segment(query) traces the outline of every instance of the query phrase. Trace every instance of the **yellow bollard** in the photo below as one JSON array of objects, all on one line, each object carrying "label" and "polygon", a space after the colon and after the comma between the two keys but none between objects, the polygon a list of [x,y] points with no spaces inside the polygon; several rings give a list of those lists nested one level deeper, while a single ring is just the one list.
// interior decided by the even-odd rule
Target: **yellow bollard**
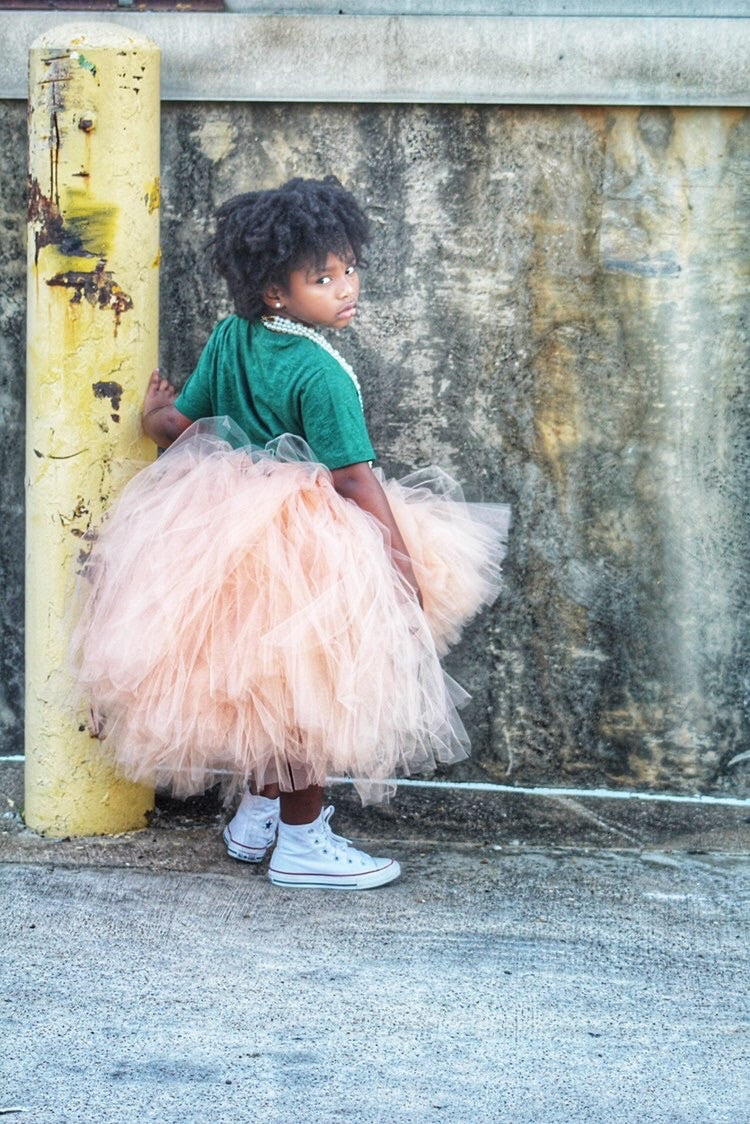
[{"label": "yellow bollard", "polygon": [[117,776],[89,731],[86,716],[71,709],[71,681],[67,670],[68,608],[76,562],[90,548],[91,532],[124,482],[122,464],[152,459],[155,449],[141,434],[140,409],[146,376],[158,363],[159,51],[155,44],[116,25],[99,23],[83,26],[60,25],[35,41],[30,51],[27,390],[26,726],[26,822],[31,829],[54,836],[112,833],[145,827],[154,794]]}]

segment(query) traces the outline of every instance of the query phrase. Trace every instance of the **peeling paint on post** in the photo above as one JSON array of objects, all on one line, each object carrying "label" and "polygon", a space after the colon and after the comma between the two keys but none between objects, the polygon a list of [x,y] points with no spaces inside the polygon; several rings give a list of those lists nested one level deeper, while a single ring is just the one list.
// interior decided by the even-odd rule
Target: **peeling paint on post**
[{"label": "peeling paint on post", "polygon": [[55,836],[113,833],[143,827],[154,800],[150,790],[117,777],[90,732],[85,715],[73,710],[67,663],[70,599],[76,562],[128,472],[115,476],[115,465],[136,464],[153,457],[154,449],[140,434],[140,405],[147,375],[157,363],[159,171],[159,50],[148,38],[99,22],[88,26],[61,25],[38,39],[30,52],[27,373],[26,822],[32,829]]}]

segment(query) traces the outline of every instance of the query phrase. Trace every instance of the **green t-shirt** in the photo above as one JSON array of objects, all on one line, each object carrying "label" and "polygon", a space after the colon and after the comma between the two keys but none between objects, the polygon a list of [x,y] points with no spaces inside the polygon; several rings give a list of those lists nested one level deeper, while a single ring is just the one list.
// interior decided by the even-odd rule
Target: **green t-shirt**
[{"label": "green t-shirt", "polygon": [[316,460],[331,469],[375,459],[355,384],[336,359],[311,339],[271,331],[258,322],[252,323],[233,314],[216,325],[193,371],[175,402],[176,408],[189,419],[227,415],[242,428],[254,445],[261,446],[287,432],[301,437],[308,443]]}]

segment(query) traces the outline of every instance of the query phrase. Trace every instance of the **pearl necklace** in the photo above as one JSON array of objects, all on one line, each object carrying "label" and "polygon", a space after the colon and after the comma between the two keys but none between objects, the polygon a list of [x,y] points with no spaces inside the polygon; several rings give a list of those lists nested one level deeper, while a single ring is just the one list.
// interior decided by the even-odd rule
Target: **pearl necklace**
[{"label": "pearl necklace", "polygon": [[337,361],[352,381],[356,389],[360,405],[364,409],[363,399],[359,381],[351,366],[329,342],[329,341],[316,330],[304,324],[279,316],[262,317],[261,323],[268,329],[278,333],[294,335],[310,339],[321,347]]}]

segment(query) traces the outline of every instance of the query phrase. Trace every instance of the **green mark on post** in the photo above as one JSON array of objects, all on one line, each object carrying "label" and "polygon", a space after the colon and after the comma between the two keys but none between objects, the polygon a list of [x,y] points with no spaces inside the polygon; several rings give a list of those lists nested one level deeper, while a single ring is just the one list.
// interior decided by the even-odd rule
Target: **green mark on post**
[{"label": "green mark on post", "polygon": [[96,65],[89,60],[82,54],[74,52],[71,57],[77,60],[79,65],[90,72],[94,76],[96,76]]}]

